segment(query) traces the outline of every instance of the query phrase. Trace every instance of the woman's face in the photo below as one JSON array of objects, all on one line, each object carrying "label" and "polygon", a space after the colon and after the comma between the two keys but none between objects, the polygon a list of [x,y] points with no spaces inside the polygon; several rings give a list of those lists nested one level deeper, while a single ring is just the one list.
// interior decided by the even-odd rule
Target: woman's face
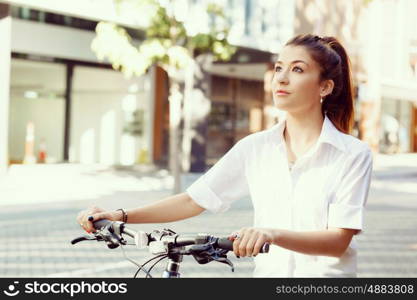
[{"label": "woman's face", "polygon": [[[320,105],[321,91],[321,87],[319,83],[320,73],[320,68],[303,46],[284,46],[275,65],[274,74],[272,81],[272,86],[273,98],[275,105],[278,109],[284,110],[290,112],[297,112],[310,111]],[[281,90],[285,92],[280,93]]]}]

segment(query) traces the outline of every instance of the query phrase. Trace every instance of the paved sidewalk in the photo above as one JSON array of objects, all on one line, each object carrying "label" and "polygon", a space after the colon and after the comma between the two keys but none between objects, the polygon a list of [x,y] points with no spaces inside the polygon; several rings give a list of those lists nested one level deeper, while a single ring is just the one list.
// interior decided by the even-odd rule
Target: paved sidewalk
[{"label": "paved sidewalk", "polygon": [[[136,269],[132,264],[124,259],[120,249],[108,250],[104,245],[93,242],[86,242],[73,246],[68,242],[73,238],[80,235],[81,231],[75,221],[75,217],[78,211],[93,203],[109,209],[139,206],[169,196],[172,185],[172,179],[166,171],[143,167],[134,169],[126,168],[110,168],[98,165],[87,166],[81,165],[36,165],[32,166],[13,166],[7,177],[0,180],[0,224],[3,229],[0,233],[0,239],[6,241],[0,249],[0,277],[24,277],[39,276],[62,277],[132,277]],[[359,249],[359,277],[417,277],[417,154],[411,154],[392,156],[378,155],[374,158],[374,174],[367,209],[365,233],[357,237]],[[244,199],[234,205],[231,210],[223,214],[204,213],[197,217],[180,222],[168,224],[147,224],[134,227],[144,230],[170,228],[180,233],[195,232],[205,232],[225,235],[243,226],[251,226],[253,215],[249,199]],[[231,256],[236,268],[235,274],[226,265],[218,264],[199,265],[190,258],[185,258],[183,266],[183,277],[250,277],[253,269],[252,259],[236,259]],[[136,250],[131,248],[127,250],[128,256],[143,263],[149,255],[143,250]],[[184,187],[189,184],[200,175],[191,173],[185,177]],[[162,266],[153,273],[158,277]]]}]

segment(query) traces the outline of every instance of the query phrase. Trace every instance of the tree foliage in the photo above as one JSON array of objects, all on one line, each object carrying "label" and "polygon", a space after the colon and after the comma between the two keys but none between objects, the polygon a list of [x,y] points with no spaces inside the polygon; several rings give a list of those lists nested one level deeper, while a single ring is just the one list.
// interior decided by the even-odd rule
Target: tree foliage
[{"label": "tree foliage", "polygon": [[187,24],[177,18],[172,8],[175,1],[141,0],[117,0],[118,6],[125,2],[135,3],[138,14],[151,13],[149,25],[145,28],[146,39],[137,45],[125,29],[113,23],[107,22],[100,22],[96,28],[96,36],[92,44],[92,48],[100,60],[108,59],[112,65],[114,69],[121,70],[127,77],[143,75],[151,65],[158,64],[169,72],[170,68],[181,69],[186,68],[190,61],[198,55],[204,53],[212,53],[214,60],[229,60],[236,50],[227,40],[229,29],[226,18],[221,7],[215,4],[209,4],[205,12],[208,16],[209,23],[207,32],[188,32],[186,25],[191,29],[194,24]]}]

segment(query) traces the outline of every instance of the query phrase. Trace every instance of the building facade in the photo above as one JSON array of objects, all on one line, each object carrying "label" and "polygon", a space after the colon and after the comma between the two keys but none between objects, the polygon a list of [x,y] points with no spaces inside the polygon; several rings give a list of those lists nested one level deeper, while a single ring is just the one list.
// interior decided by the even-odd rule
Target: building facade
[{"label": "building facade", "polygon": [[9,163],[36,162],[59,162],[96,163],[112,165],[130,165],[140,162],[150,162],[153,145],[154,98],[154,69],[140,78],[126,79],[120,72],[114,71],[109,63],[98,61],[90,46],[95,34],[94,30],[97,23],[92,17],[85,17],[82,4],[79,11],[69,9],[74,6],[57,8],[45,2],[40,6],[28,1],[9,1],[0,4],[2,13],[0,27],[3,32],[1,45],[2,59],[8,62],[1,65],[2,90],[6,91],[1,98],[2,125],[1,144],[1,163],[3,172]]},{"label": "building facade", "polygon": [[[0,164],[3,170],[11,162],[22,162],[29,153],[39,160],[41,151],[46,152],[46,162],[75,162],[131,165],[140,162],[149,162],[162,165],[167,164],[169,115],[167,74],[161,68],[153,68],[141,78],[127,80],[107,63],[99,62],[90,47],[97,21],[104,20],[115,22],[129,29],[145,27],[144,19],[126,9],[122,15],[117,15],[113,0],[72,1],[65,4],[49,1],[16,0],[12,1],[0,1],[0,14],[1,52],[0,86],[0,110],[2,123],[0,127]],[[210,67],[210,112],[207,116],[207,132],[205,138],[205,161],[208,166],[212,165],[238,140],[248,134],[270,127],[279,119],[280,112],[273,107],[270,84],[273,62],[285,42],[296,34],[305,33],[336,36],[346,47],[350,55],[356,93],[356,135],[369,143],[374,150],[389,153],[417,151],[417,22],[413,15],[416,10],[417,1],[407,0],[338,1],[326,0],[278,0],[274,1],[234,0],[215,0],[224,10],[231,29],[229,41],[239,49],[230,62],[215,62]],[[172,9],[190,30],[205,31],[210,20],[204,10],[209,0],[176,0]],[[138,30],[130,30],[138,44],[143,37]],[[35,140],[30,141],[32,131]]]}]

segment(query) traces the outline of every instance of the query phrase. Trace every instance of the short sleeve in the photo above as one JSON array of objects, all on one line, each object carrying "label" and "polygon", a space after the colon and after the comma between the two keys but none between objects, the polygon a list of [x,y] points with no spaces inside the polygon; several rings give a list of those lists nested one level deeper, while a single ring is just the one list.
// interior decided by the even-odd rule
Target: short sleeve
[{"label": "short sleeve", "polygon": [[244,138],[235,144],[215,165],[189,187],[186,191],[191,198],[200,206],[212,212],[223,212],[228,209],[233,201],[244,197],[249,194],[249,190],[245,172],[245,154],[247,151],[247,138]]},{"label": "short sleeve", "polygon": [[346,167],[339,186],[336,191],[335,198],[333,202],[329,204],[328,219],[328,227],[332,227],[363,230],[364,210],[367,200],[371,180],[373,159],[372,158],[372,153],[369,148],[355,155],[347,161]]}]

